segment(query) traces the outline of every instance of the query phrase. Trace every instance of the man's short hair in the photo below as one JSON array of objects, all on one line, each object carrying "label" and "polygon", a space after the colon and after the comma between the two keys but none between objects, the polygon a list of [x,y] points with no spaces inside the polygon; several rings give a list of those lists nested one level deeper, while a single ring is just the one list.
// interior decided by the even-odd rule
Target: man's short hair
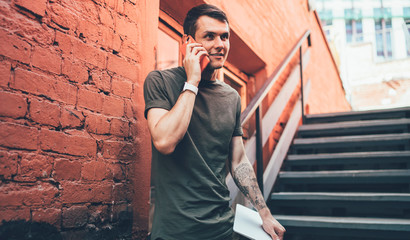
[{"label": "man's short hair", "polygon": [[205,15],[218,20],[222,22],[226,22],[229,26],[229,23],[226,15],[222,10],[215,6],[210,4],[202,4],[195,7],[194,7],[188,12],[183,25],[184,33],[188,35],[190,35],[195,38],[195,34],[197,29],[197,22],[198,18]]}]

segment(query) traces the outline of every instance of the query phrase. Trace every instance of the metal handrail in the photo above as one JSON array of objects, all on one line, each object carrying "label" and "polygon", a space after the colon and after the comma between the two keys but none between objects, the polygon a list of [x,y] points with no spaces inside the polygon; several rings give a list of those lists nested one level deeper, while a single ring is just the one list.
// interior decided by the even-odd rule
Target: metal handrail
[{"label": "metal handrail", "polygon": [[300,77],[301,83],[302,114],[302,121],[306,120],[305,119],[303,100],[303,78],[302,55],[302,45],[304,40],[307,39],[308,41],[308,46],[311,46],[310,30],[306,30],[305,32],[294,45],[291,51],[287,54],[285,58],[279,65],[264,84],[261,88],[252,99],[241,115],[241,125],[244,126],[253,114],[256,113],[256,157],[257,179],[260,188],[263,195],[264,188],[263,185],[263,154],[262,131],[261,133],[262,125],[262,113],[260,107],[263,100],[269,92],[285,68],[291,60],[295,53],[299,50]]}]

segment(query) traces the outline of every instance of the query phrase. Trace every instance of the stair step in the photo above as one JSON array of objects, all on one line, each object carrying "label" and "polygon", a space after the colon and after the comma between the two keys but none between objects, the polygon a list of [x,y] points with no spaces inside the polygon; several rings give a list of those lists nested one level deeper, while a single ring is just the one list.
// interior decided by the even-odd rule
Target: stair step
[{"label": "stair step", "polygon": [[294,227],[324,228],[341,229],[350,229],[392,231],[400,231],[405,232],[410,234],[410,219],[379,218],[371,218],[349,217],[335,217],[313,216],[300,216],[278,215],[273,215],[285,228],[289,226]]},{"label": "stair step", "polygon": [[336,122],[347,121],[368,120],[381,119],[386,119],[403,118],[410,117],[410,107],[405,107],[403,108],[388,109],[380,110],[361,111],[343,112],[334,113],[316,114],[310,114],[306,115],[306,123],[313,123]]},{"label": "stair step", "polygon": [[324,164],[328,165],[333,164],[337,164],[358,163],[371,161],[374,162],[395,162],[400,161],[406,162],[410,161],[410,151],[385,151],[381,152],[358,152],[336,153],[308,154],[294,155],[288,155],[286,164],[291,166],[296,165],[307,165]]},{"label": "stair step", "polygon": [[360,134],[360,135],[372,133],[395,132],[402,131],[407,131],[410,124],[410,119],[402,118],[400,119],[377,120],[357,121],[340,122],[330,123],[324,123],[306,124],[299,127],[298,132],[299,137],[312,137],[341,134],[342,135]]},{"label": "stair step", "polygon": [[306,200],[335,201],[363,201],[367,202],[371,201],[390,202],[410,202],[410,193],[367,193],[345,192],[333,192],[335,193],[329,192],[279,192],[271,194],[271,200],[287,200],[285,201],[293,200],[302,201]]},{"label": "stair step", "polygon": [[293,147],[297,149],[306,148],[311,148],[318,147],[323,148],[342,147],[346,148],[347,147],[369,146],[381,145],[385,146],[387,145],[404,144],[408,144],[410,139],[410,133],[403,133],[399,134],[385,134],[365,135],[345,136],[331,137],[309,138],[298,138],[294,139],[293,143]]},{"label": "stair step", "polygon": [[314,171],[290,172],[283,171],[279,173],[279,178],[281,183],[319,183],[323,184],[344,183],[401,183],[406,181],[409,182],[410,180],[410,168],[405,170],[359,170],[337,171]]}]

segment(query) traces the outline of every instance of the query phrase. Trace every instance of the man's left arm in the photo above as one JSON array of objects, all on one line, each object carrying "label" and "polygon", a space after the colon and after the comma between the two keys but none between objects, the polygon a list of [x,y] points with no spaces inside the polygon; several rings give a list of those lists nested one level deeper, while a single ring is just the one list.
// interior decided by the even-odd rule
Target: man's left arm
[{"label": "man's left arm", "polygon": [[246,156],[245,150],[241,136],[236,136],[232,138],[231,147],[231,151],[230,168],[232,176],[236,184],[243,194],[251,201],[253,205],[258,211],[262,219],[263,223],[263,229],[275,240],[283,240],[285,229],[276,219],[274,219],[269,209],[266,204],[262,194],[259,188],[255,174],[252,166]]}]

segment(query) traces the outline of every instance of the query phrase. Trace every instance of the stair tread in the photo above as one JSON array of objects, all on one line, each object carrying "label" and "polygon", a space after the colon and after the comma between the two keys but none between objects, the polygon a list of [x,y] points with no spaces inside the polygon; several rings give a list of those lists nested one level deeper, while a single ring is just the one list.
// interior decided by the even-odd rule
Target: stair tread
[{"label": "stair tread", "polygon": [[340,112],[331,113],[313,114],[307,114],[306,117],[307,119],[324,118],[344,117],[349,116],[356,116],[374,114],[381,114],[394,113],[410,111],[410,107],[404,107],[402,108],[385,109],[377,110],[358,111]]},{"label": "stair tread", "polygon": [[409,157],[409,161],[410,159],[410,151],[381,151],[379,152],[358,152],[336,153],[332,153],[310,154],[292,154],[288,155],[287,160],[291,161],[308,160],[331,159],[329,160],[338,159],[346,159],[351,158],[355,159],[362,158],[380,158],[403,157]]},{"label": "stair tread", "polygon": [[398,125],[405,125],[410,124],[410,119],[402,118],[401,119],[367,120],[353,121],[326,123],[319,123],[305,124],[299,127],[298,131],[304,132],[305,131],[329,130],[333,129],[350,128],[374,127],[386,126],[391,125],[397,126]]},{"label": "stair tread", "polygon": [[303,171],[299,172],[291,171],[282,171],[278,174],[280,178],[321,178],[325,177],[329,178],[336,177],[356,177],[354,178],[361,177],[401,177],[401,176],[410,178],[410,169],[398,170],[352,170],[330,171]]},{"label": "stair tread", "polygon": [[347,142],[364,142],[362,141],[370,142],[374,142],[381,141],[385,142],[395,140],[405,140],[410,139],[410,133],[400,133],[398,134],[384,134],[362,135],[344,136],[330,137],[308,138],[298,138],[294,139],[293,144],[296,145],[320,144],[338,143]]},{"label": "stair tread", "polygon": [[410,193],[370,193],[348,192],[279,192],[271,194],[271,200],[338,200],[361,201],[387,201],[402,202],[406,202],[410,201]]},{"label": "stair tread", "polygon": [[410,232],[410,219],[383,218],[375,218],[353,217],[336,217],[314,216],[307,216],[281,215],[273,215],[283,226],[306,227],[338,228],[360,229],[367,230],[379,230],[402,231]]}]

